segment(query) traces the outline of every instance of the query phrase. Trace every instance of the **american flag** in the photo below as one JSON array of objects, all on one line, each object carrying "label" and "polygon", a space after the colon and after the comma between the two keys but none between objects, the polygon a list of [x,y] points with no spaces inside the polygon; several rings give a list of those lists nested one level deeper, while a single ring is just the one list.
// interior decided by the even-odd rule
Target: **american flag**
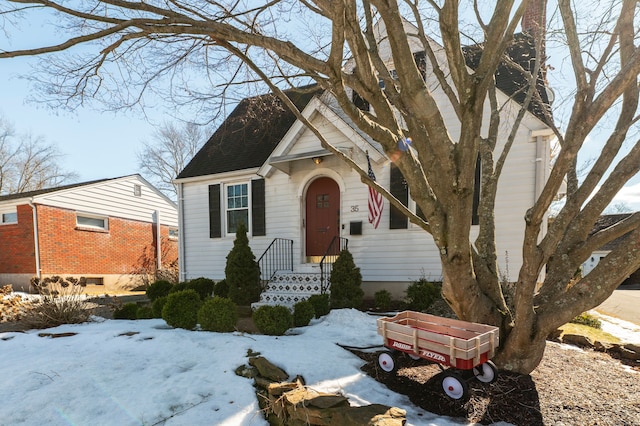
[{"label": "american flag", "polygon": [[[373,188],[369,186],[368,208],[369,214],[368,218],[369,222],[373,225],[374,229],[377,229],[382,215],[383,207],[383,199],[382,195]],[[376,180],[375,175],[371,166],[369,157],[367,152],[368,172],[368,177],[374,181]]]}]

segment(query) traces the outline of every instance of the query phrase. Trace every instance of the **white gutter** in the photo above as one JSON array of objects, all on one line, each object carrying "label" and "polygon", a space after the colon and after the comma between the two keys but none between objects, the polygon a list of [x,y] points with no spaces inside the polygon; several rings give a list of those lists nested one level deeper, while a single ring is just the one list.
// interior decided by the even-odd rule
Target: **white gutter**
[{"label": "white gutter", "polygon": [[36,275],[39,280],[41,277],[41,269],[39,253],[39,236],[37,216],[37,211],[36,207],[33,203],[33,198],[28,203],[32,209],[33,213],[32,217],[33,217],[34,238],[35,260]]}]

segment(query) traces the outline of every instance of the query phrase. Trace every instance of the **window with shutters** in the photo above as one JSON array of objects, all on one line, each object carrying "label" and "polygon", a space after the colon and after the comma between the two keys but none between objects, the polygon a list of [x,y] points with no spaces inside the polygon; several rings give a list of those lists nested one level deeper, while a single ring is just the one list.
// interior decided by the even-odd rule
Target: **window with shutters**
[{"label": "window with shutters", "polygon": [[210,238],[219,238],[223,236],[234,236],[240,223],[246,223],[248,235],[261,236],[266,235],[265,218],[265,208],[264,179],[260,179],[247,182],[233,182],[213,185],[209,185],[209,206]]}]

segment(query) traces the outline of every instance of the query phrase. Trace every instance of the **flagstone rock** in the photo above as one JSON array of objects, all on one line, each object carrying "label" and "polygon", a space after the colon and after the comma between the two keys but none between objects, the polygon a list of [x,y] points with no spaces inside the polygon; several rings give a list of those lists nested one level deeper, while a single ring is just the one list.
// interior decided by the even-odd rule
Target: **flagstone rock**
[{"label": "flagstone rock", "polygon": [[283,370],[276,366],[270,362],[265,358],[261,356],[256,357],[249,358],[249,364],[257,368],[260,375],[265,378],[275,382],[281,382],[288,379],[289,375]]}]

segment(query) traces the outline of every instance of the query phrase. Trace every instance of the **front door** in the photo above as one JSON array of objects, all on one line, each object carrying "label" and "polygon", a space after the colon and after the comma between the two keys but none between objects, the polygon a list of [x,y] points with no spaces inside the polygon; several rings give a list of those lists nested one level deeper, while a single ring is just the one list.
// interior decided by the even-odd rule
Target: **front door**
[{"label": "front door", "polygon": [[326,177],[322,177],[313,181],[307,190],[306,199],[306,257],[312,257],[323,256],[332,240],[335,236],[339,236],[340,218],[339,210],[340,206],[340,194],[338,184],[333,180]]}]

